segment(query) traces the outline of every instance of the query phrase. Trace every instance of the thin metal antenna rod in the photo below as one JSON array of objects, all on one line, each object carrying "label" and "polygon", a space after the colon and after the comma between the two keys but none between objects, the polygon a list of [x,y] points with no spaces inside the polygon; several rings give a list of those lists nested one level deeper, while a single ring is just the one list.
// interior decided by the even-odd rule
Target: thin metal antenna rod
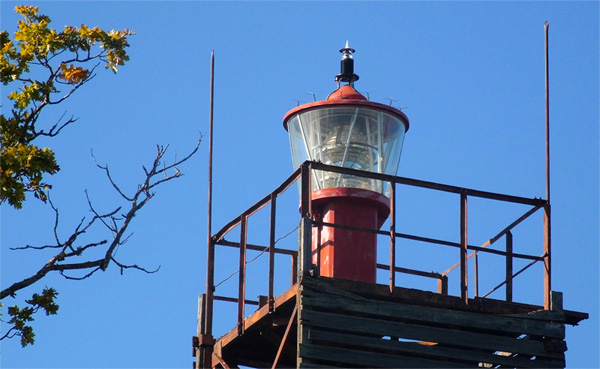
[{"label": "thin metal antenna rod", "polygon": [[545,25],[545,104],[546,126],[546,200],[550,203],[550,137],[549,132],[550,128],[549,125],[549,64],[548,41],[548,34],[549,24],[546,20]]},{"label": "thin metal antenna rod", "polygon": [[551,263],[551,216],[550,193],[550,147],[549,112],[549,69],[548,34],[549,24],[546,20],[545,25],[545,99],[546,127],[546,199],[547,203],[544,208],[544,282],[544,306],[546,310],[551,309],[551,293],[552,289],[551,282],[551,276],[552,272]]},{"label": "thin metal antenna rod", "polygon": [[214,49],[211,54],[210,92],[209,132],[209,146],[208,191],[207,242],[208,255],[207,256],[207,267],[206,290],[207,297],[206,302],[206,307],[205,311],[206,315],[205,335],[212,336],[212,321],[214,285],[214,266],[215,246],[212,240],[212,175],[213,153],[213,118],[214,96]]}]

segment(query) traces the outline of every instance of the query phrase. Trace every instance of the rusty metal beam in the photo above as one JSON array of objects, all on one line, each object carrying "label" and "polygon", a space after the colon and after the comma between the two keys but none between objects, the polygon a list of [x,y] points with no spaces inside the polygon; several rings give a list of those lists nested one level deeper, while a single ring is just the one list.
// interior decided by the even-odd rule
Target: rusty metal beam
[{"label": "rusty metal beam", "polygon": [[272,369],[275,369],[277,365],[284,347],[288,336],[296,317],[298,307],[298,303],[296,302],[289,321],[286,328],[285,332],[280,345],[277,352],[275,359],[272,366]]},{"label": "rusty metal beam", "polygon": [[221,356],[216,353],[213,353],[213,355],[223,367],[225,369],[230,369],[230,367],[228,365]]}]

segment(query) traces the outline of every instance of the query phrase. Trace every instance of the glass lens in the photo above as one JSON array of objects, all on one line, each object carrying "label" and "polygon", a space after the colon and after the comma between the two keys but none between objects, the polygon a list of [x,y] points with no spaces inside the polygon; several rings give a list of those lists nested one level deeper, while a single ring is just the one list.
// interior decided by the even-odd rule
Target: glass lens
[{"label": "glass lens", "polygon": [[[288,128],[294,168],[296,168],[306,160],[318,161],[326,164],[380,173],[395,175],[399,162],[404,135],[405,127],[401,120],[384,112],[362,107],[343,106],[317,109],[300,113],[296,115],[288,121]],[[361,177],[345,175],[329,172],[315,171],[313,179],[313,190],[336,187],[348,187],[372,190],[389,196],[389,189],[379,181]]]}]

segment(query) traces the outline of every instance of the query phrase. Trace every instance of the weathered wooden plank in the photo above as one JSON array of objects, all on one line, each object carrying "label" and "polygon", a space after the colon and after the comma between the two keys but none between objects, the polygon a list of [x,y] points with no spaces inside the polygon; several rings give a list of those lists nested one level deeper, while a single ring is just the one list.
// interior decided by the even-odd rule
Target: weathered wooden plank
[{"label": "weathered wooden plank", "polygon": [[[364,298],[407,303],[415,305],[482,313],[487,314],[524,314],[545,308],[543,306],[504,301],[487,298],[480,298],[476,297],[469,300],[469,304],[465,305],[459,297],[441,294],[428,291],[399,287],[395,287],[390,295],[389,285],[383,285],[364,282],[324,277],[320,277],[305,281],[307,286],[315,286],[322,289],[328,286],[348,291]],[[577,325],[581,320],[589,319],[589,314],[569,310],[565,310],[566,316],[566,323],[572,325]]]},{"label": "weathered wooden plank", "polygon": [[353,316],[346,316],[338,314],[313,311],[302,309],[300,316],[301,325],[311,327],[318,327],[374,335],[389,336],[447,344],[469,348],[473,347],[488,350],[509,352],[560,358],[562,355],[545,351],[542,342],[531,341],[496,335],[425,326],[389,321],[378,319]]},{"label": "weathered wooden plank", "polygon": [[300,346],[300,355],[304,358],[326,361],[338,366],[349,367],[367,367],[372,368],[376,367],[385,368],[467,368],[474,366],[454,362],[433,360],[420,358],[401,356],[364,351],[337,347],[325,347],[306,343]]},{"label": "weathered wooden plank", "polygon": [[516,314],[504,315],[511,318],[519,318],[528,320],[547,321],[566,323],[567,317],[564,311],[539,310],[525,314]]},{"label": "weathered wooden plank", "polygon": [[[337,287],[329,283],[330,282],[329,278],[326,282],[323,277],[315,278],[311,277],[303,278],[300,289],[302,294],[306,293],[310,291],[317,291],[321,293],[326,294],[330,296],[340,296],[359,301],[368,301],[368,299],[360,296],[356,294]],[[349,281],[362,284],[367,282],[353,281]]]},{"label": "weathered wooden plank", "polygon": [[423,345],[416,342],[406,342],[370,337],[361,336],[347,333],[343,333],[321,330],[322,329],[310,328],[308,335],[309,340],[313,343],[317,342],[326,346],[329,344],[341,344],[349,348],[366,348],[376,350],[392,350],[400,353],[435,359],[444,358],[455,359],[466,364],[471,364],[476,366],[480,363],[487,363],[497,365],[503,365],[511,367],[534,368],[560,368],[565,366],[558,362],[537,360],[521,357],[511,357],[496,355],[492,353],[487,353],[475,350],[465,350],[456,348],[444,347],[437,345]]},{"label": "weathered wooden plank", "polygon": [[303,298],[303,305],[312,309],[320,309],[336,311],[344,311],[362,314],[368,316],[376,316],[400,320],[401,319],[446,325],[454,325],[463,328],[482,330],[507,332],[505,333],[536,335],[555,338],[564,339],[565,335],[564,324],[533,320],[531,320],[524,316],[511,317],[426,307],[382,301],[370,300],[351,297],[347,291],[344,296],[336,293],[336,298],[332,298],[330,293],[325,294],[310,288],[305,288],[301,291]]},{"label": "weathered wooden plank", "polygon": [[326,295],[318,295],[307,291],[302,298],[304,306],[311,309],[356,313],[366,316],[378,317],[397,320],[408,320],[416,322],[426,322],[446,326],[450,325],[466,329],[480,330],[520,335],[521,334],[535,335],[562,339],[566,336],[563,324],[537,320],[530,320],[525,317],[508,317],[424,307],[411,305],[368,300],[360,301],[355,301],[339,297],[334,299]]},{"label": "weathered wooden plank", "polygon": [[335,366],[331,366],[320,363],[316,362],[318,363],[311,362],[310,360],[305,360],[297,367],[300,368],[339,368]]},{"label": "weathered wooden plank", "polygon": [[296,353],[296,367],[299,368],[304,367],[305,362],[304,358],[300,354],[300,348],[308,339],[308,328],[301,323],[300,315],[302,310],[301,301],[301,291],[303,287],[302,284],[302,280],[306,278],[302,277],[299,285],[299,290],[296,296],[296,303],[299,309],[296,315],[297,336]]}]

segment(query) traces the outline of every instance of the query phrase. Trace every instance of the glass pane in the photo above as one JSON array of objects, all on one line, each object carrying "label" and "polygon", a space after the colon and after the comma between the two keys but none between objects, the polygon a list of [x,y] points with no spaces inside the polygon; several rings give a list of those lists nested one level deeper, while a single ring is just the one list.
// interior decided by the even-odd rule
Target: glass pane
[{"label": "glass pane", "polygon": [[[312,110],[300,113],[288,121],[293,163],[295,169],[306,159],[317,161],[327,164],[373,172],[396,175],[404,136],[405,126],[400,120],[384,112],[363,107],[339,106]],[[313,189],[340,187],[362,188],[389,195],[389,188],[378,181],[361,177],[342,175],[330,172],[317,171],[313,179]]]}]

